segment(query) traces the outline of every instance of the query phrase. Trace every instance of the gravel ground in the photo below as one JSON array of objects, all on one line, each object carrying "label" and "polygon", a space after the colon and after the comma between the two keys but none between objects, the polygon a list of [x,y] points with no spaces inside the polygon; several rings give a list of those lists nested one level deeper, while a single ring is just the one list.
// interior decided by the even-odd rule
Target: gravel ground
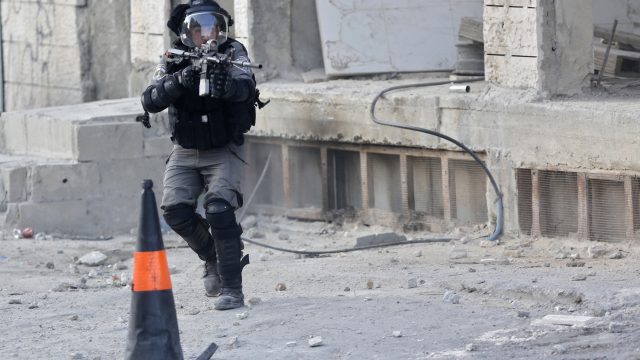
[{"label": "gravel ground", "polygon": [[[412,245],[307,258],[246,244],[252,263],[244,269],[245,297],[255,304],[243,308],[221,312],[213,309],[213,300],[204,296],[201,280],[202,264],[172,233],[165,236],[184,354],[187,359],[195,359],[212,341],[220,346],[213,359],[556,359],[640,359],[640,287],[637,245],[505,237],[497,247],[470,236],[449,243]],[[0,341],[0,359],[122,359],[128,330],[132,260],[135,239],[131,235],[104,241],[11,239],[0,241]],[[315,222],[298,222],[282,218],[259,217],[247,234],[270,244],[295,249],[322,250],[354,247],[357,237],[393,230],[353,223],[338,225]],[[586,322],[575,326],[547,324],[540,320],[547,315],[590,316]],[[76,263],[78,258],[95,250],[109,256],[103,265],[92,267]],[[322,345],[310,347],[311,337],[322,337]],[[435,234],[411,233],[407,238],[421,238]],[[285,291],[276,291],[277,284],[286,284]]]}]

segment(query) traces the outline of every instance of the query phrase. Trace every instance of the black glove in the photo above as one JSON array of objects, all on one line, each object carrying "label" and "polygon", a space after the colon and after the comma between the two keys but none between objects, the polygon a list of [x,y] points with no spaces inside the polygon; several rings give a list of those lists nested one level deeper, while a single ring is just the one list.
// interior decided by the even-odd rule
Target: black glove
[{"label": "black glove", "polygon": [[199,72],[191,66],[191,65],[175,73],[175,75],[179,83],[184,87],[188,89],[196,89],[198,85],[199,79]]},{"label": "black glove", "polygon": [[229,66],[217,66],[214,70],[212,75],[211,82],[211,93],[212,97],[217,98],[225,99],[231,96],[233,93],[234,82],[233,79],[229,73]]}]

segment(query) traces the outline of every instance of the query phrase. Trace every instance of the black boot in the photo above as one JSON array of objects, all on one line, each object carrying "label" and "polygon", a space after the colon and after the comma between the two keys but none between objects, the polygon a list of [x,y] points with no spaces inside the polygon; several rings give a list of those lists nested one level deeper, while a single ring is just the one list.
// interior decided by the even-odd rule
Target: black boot
[{"label": "black boot", "polygon": [[199,258],[205,262],[205,269],[203,278],[206,295],[214,297],[219,295],[221,291],[221,282],[217,267],[217,256],[213,237],[209,232],[209,224],[200,215],[196,213],[193,207],[185,205],[179,205],[164,210],[164,217],[167,223],[177,234],[181,236],[192,250],[198,254]]},{"label": "black boot", "polygon": [[215,302],[214,307],[219,310],[223,310],[232,309],[244,306],[244,296],[242,290],[242,273],[243,264],[241,261],[242,252],[240,235],[242,234],[242,230],[236,221],[233,208],[226,202],[222,200],[217,200],[210,203],[207,208],[207,219],[211,227],[211,233],[213,237],[218,259],[218,269],[222,284],[222,294],[219,299]]},{"label": "black boot", "polygon": [[211,297],[216,297],[220,295],[222,290],[221,285],[222,285],[220,277],[217,266],[218,266],[217,261],[206,261],[204,267],[203,279],[205,291],[206,296]]}]

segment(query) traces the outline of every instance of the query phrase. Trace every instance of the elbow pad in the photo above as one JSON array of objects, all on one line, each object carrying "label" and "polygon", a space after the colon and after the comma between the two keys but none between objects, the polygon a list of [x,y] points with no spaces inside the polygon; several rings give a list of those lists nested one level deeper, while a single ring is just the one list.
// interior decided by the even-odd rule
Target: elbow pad
[{"label": "elbow pad", "polygon": [[141,100],[143,108],[150,113],[156,113],[165,109],[179,98],[184,93],[184,88],[173,75],[169,75],[156,85],[149,86],[143,93]]}]

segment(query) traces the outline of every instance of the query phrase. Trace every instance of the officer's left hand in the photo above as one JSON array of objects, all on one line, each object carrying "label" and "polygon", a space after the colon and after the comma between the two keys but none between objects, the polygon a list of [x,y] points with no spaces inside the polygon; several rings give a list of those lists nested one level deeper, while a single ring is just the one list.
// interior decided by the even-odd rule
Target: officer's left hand
[{"label": "officer's left hand", "polygon": [[212,75],[211,82],[211,86],[212,90],[211,93],[212,97],[217,98],[223,99],[227,98],[231,95],[233,86],[233,80],[229,72],[229,66],[217,66],[214,70]]}]

